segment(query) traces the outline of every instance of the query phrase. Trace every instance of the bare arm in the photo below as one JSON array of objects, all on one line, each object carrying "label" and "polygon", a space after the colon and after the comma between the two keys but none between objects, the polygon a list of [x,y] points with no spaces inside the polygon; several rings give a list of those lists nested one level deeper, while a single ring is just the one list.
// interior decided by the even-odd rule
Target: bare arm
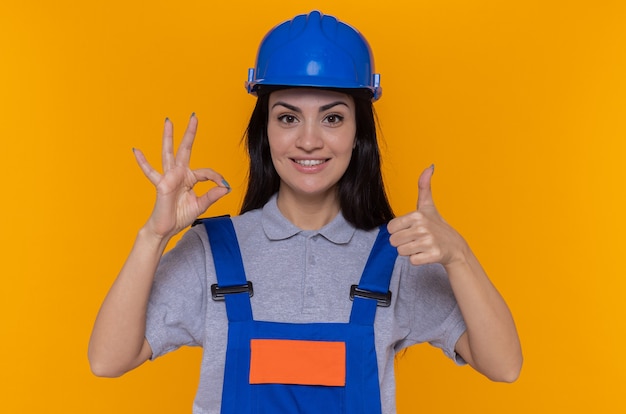
[{"label": "bare arm", "polygon": [[419,181],[419,193],[417,210],[404,216],[399,217],[391,221],[388,227],[391,234],[391,243],[397,247],[400,255],[409,256],[412,264],[441,263],[446,269],[453,291],[466,324],[467,330],[456,343],[456,350],[469,364],[492,380],[508,382],[515,381],[519,375],[523,360],[519,338],[512,316],[504,300],[487,276],[479,262],[463,238],[440,217],[433,202],[430,183],[434,168],[428,168],[422,174]]},{"label": "bare arm", "polygon": [[520,343],[512,316],[504,300],[490,281],[476,258],[468,248],[461,261],[452,263],[445,266],[456,298],[466,323],[467,329],[456,344],[456,351],[473,367],[494,381],[512,382],[516,380],[519,375],[523,361]]},{"label": "bare arm", "polygon": [[[110,377],[119,376],[141,364],[151,357],[152,351],[145,337],[146,311],[154,276],[161,257],[170,239],[189,225],[212,204],[231,190],[219,174],[209,169],[190,170],[189,163],[197,126],[197,118],[193,114],[176,155],[173,149],[173,125],[166,119],[163,136],[162,163],[163,174],[152,168],[140,151],[134,150],[136,159],[141,169],[157,190],[157,198],[150,218],[139,231],[130,254],[102,304],[94,325],[89,345],[88,355],[92,371],[97,375]],[[198,197],[192,189],[198,181],[214,181],[218,185]]]}]

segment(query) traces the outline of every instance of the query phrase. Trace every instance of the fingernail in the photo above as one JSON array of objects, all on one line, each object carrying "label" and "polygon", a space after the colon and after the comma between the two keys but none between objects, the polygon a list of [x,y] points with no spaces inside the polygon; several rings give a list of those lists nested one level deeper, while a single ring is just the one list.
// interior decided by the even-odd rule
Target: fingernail
[{"label": "fingernail", "polygon": [[132,150],[134,154],[136,150],[136,149],[133,147]]},{"label": "fingernail", "polygon": [[222,183],[228,190],[230,193],[231,187],[228,182],[224,179],[223,178]]},{"label": "fingernail", "polygon": [[165,122],[169,122],[170,121],[169,117],[166,117],[165,120]]},{"label": "fingernail", "polygon": [[433,175],[434,173],[435,167],[434,163],[433,164],[432,163],[430,167],[433,171]]},{"label": "fingernail", "polygon": [[191,117],[192,118],[196,116],[195,112],[192,112]]}]

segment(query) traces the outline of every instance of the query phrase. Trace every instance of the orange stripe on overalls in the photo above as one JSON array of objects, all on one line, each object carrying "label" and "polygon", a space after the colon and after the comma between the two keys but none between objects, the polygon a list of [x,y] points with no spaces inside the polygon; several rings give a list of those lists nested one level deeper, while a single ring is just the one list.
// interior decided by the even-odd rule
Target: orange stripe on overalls
[{"label": "orange stripe on overalls", "polygon": [[280,384],[291,384],[333,386],[345,386],[346,347],[344,342],[267,339],[251,339],[250,384],[257,384],[271,383]]}]

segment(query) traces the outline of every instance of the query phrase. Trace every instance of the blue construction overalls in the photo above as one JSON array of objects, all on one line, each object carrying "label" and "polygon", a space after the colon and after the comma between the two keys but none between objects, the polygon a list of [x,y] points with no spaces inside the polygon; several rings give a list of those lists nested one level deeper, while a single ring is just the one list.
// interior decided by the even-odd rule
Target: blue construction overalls
[{"label": "blue construction overalls", "polygon": [[388,288],[397,252],[389,243],[389,235],[385,225],[381,227],[358,286],[353,285],[350,294],[353,304],[349,323],[319,323],[295,324],[259,321],[254,320],[251,307],[252,283],[247,281],[237,239],[231,220],[227,216],[203,221],[210,239],[218,283],[211,287],[213,299],[225,301],[228,320],[228,339],[221,414],[293,413],[314,414],[371,414],[381,414],[381,405],[373,325],[377,306],[389,306],[391,295]]}]

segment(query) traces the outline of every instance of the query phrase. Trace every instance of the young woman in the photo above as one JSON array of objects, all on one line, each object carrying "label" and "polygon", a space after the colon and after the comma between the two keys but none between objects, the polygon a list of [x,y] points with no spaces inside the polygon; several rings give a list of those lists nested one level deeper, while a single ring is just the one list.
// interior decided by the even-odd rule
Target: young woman
[{"label": "young woman", "polygon": [[[273,28],[260,45],[256,68],[250,72],[247,87],[258,98],[247,132],[250,167],[248,187],[240,216],[205,220],[190,228],[175,248],[161,257],[169,240],[231,190],[221,175],[210,169],[190,170],[189,161],[198,120],[192,115],[177,153],[173,150],[171,121],[165,120],[161,174],[152,168],[140,151],[135,150],[136,161],[158,191],[154,211],[139,232],[130,255],[105,300],[96,321],[89,347],[90,364],[95,375],[117,376],[183,345],[204,347],[200,382],[193,413],[395,413],[394,354],[413,343],[429,342],[460,364],[467,363],[494,381],[515,381],[523,363],[518,336],[510,312],[463,238],[437,214],[430,187],[434,167],[426,168],[420,178],[417,211],[394,219],[383,185],[372,103],[381,96],[380,77],[373,72],[373,61],[367,41],[354,29],[330,16],[314,11]],[[192,191],[197,182],[210,180],[218,185],[199,197]]]}]

